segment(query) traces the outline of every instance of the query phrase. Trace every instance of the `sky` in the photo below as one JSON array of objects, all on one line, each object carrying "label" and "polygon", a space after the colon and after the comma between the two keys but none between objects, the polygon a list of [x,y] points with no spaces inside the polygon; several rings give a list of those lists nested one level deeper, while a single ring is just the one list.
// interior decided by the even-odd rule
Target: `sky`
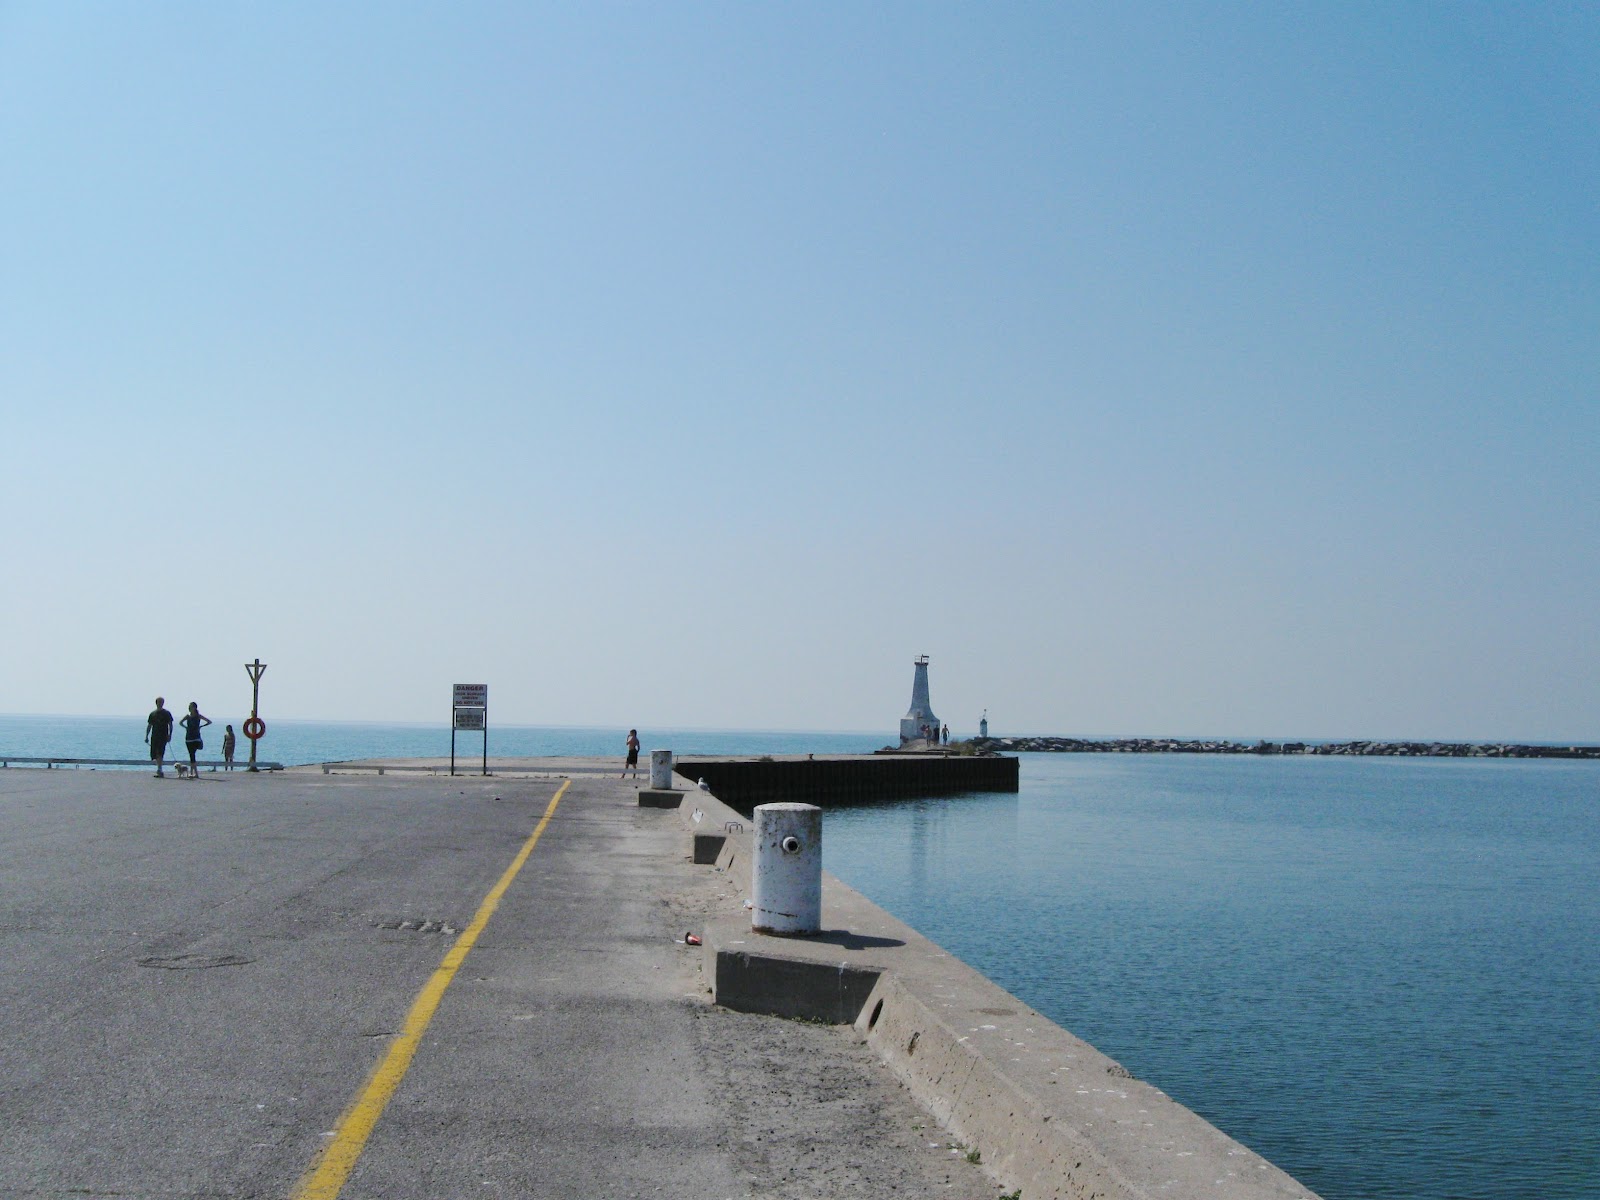
[{"label": "sky", "polygon": [[262,715],[319,720],[447,722],[451,683],[485,682],[495,724],[893,731],[910,702],[914,659],[929,655],[932,708],[953,730],[1022,734],[1600,740],[1600,4],[1360,3],[264,4],[0,2],[0,500],[8,517],[0,566],[0,712],[143,716],[154,695],[239,712],[262,660]]}]

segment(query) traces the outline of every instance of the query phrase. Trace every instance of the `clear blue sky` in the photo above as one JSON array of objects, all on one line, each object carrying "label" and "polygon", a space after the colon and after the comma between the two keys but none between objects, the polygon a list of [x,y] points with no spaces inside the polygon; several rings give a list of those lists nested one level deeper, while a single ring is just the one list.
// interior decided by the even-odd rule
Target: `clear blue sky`
[{"label": "clear blue sky", "polygon": [[154,694],[236,713],[249,698],[244,661],[266,660],[263,712],[310,719],[445,720],[452,681],[486,682],[499,723],[894,730],[910,698],[913,658],[931,655],[933,708],[960,733],[987,707],[998,732],[1600,739],[1600,6],[1593,4],[97,4],[0,2],[0,403],[3,407],[0,711],[142,715]]}]

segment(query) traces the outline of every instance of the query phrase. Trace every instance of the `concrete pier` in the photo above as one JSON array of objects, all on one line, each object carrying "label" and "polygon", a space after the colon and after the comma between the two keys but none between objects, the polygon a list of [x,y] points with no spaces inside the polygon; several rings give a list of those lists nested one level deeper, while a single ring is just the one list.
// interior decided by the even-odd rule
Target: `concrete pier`
[{"label": "concrete pier", "polygon": [[[720,875],[690,862],[690,839],[674,811],[639,807],[640,783],[618,781],[619,760],[490,760],[491,776],[448,777],[448,762],[369,762],[179,780],[126,771],[0,770],[0,1011],[7,1032],[0,1106],[0,1196],[260,1197],[311,1200],[302,1183],[378,1076],[394,1087],[355,1157],[341,1200],[588,1200],[654,1197],[827,1200],[878,1194],[995,1200],[999,1183],[963,1154],[851,1029],[749,1015],[712,1004],[708,951],[686,942],[716,912],[741,908]],[[439,978],[500,881],[499,902],[441,992]],[[378,1071],[408,1039],[414,1052],[402,1071]],[[420,1035],[413,1027],[419,1002],[438,1000]],[[507,872],[543,822],[545,828],[515,875]]]},{"label": "concrete pier", "polygon": [[0,1195],[337,1195],[304,1187],[381,1083],[387,1090],[351,1160],[343,1195],[409,1200],[496,1197],[762,1197],[817,1200],[864,1195],[942,1195],[960,1200],[1178,1197],[1277,1200],[1311,1193],[827,875],[817,936],[770,939],[750,929],[750,822],[680,773],[677,809],[640,805],[641,785],[616,779],[617,760],[490,760],[491,776],[448,777],[437,762],[361,762],[177,782],[137,773],[0,771],[0,960],[6,964],[0,1014],[11,1034],[0,1104]]},{"label": "concrete pier", "polygon": [[724,757],[690,757],[677,764],[678,775],[692,786],[703,779],[719,798],[748,815],[756,805],[773,802],[803,802],[829,808],[907,797],[943,795],[967,792],[1017,792],[1019,787],[1019,760],[1010,756],[978,756],[935,753],[894,753],[873,755]]}]

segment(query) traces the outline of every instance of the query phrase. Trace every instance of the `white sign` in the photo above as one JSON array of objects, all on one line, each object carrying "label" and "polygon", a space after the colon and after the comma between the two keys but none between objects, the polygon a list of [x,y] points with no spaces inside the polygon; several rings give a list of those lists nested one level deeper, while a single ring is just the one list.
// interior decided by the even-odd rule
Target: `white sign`
[{"label": "white sign", "polygon": [[455,708],[454,713],[454,729],[459,730],[483,730],[485,726],[485,710],[481,708]]},{"label": "white sign", "polygon": [[457,708],[472,708],[487,709],[487,684],[455,684],[453,690],[453,706]]}]

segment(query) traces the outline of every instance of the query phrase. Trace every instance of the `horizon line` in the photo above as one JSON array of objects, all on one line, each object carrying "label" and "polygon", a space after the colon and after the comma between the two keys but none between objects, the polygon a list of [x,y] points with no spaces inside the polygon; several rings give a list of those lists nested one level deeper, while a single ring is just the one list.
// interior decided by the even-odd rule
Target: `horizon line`
[{"label": "horizon line", "polygon": [[[1326,744],[1365,742],[1393,744],[1422,743],[1490,745],[1518,744],[1559,746],[1600,745],[1600,735],[1585,739],[1569,737],[1482,737],[1323,735],[1266,736],[1260,735],[1116,733],[1057,733],[1017,732],[990,734],[991,740],[1039,738],[1106,742],[1130,740],[1167,740],[1179,742],[1231,742],[1243,745],[1252,742]],[[877,729],[749,727],[663,723],[656,729],[689,733],[809,734],[843,736],[898,736],[892,725]],[[274,722],[296,725],[393,726],[423,729],[450,730],[450,720],[295,717],[273,717]],[[634,728],[649,729],[648,725],[577,723],[534,723],[507,721],[489,725],[493,729],[597,731]],[[132,721],[137,717],[124,714],[44,713],[0,712],[0,718]],[[953,736],[951,742],[972,740],[975,735]]]}]

